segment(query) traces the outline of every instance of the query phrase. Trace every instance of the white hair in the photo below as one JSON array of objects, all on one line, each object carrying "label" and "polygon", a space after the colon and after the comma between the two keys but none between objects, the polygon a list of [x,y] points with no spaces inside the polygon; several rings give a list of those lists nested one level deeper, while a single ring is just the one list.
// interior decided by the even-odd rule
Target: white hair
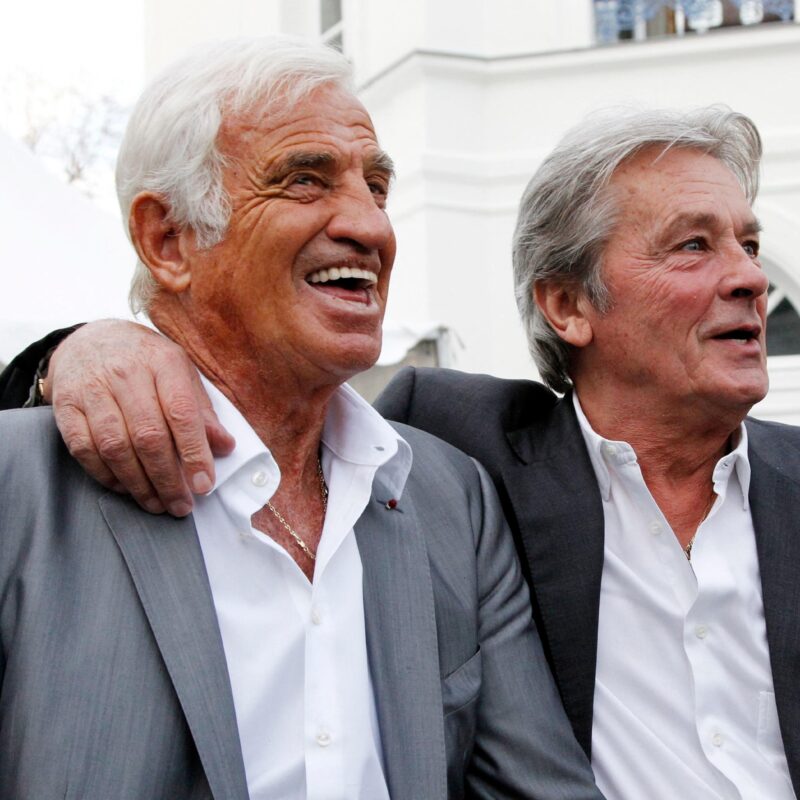
[{"label": "white hair", "polygon": [[[245,111],[259,104],[269,113],[272,102],[286,110],[320,86],[329,83],[353,93],[352,68],[342,54],[332,48],[293,37],[274,36],[228,40],[203,44],[167,68],[146,87],[131,114],[118,158],[116,172],[117,196],[126,225],[134,196],[147,190],[161,196],[176,227],[193,229],[199,247],[211,247],[223,238],[230,218],[230,206],[222,184],[223,155],[218,151],[216,141],[223,117]],[[133,312],[147,311],[158,286],[145,265],[139,261],[131,283],[130,301]]]},{"label": "white hair", "polygon": [[620,164],[648,147],[696,149],[719,160],[733,172],[751,205],[758,191],[761,138],[752,120],[721,105],[686,111],[612,109],[593,115],[568,133],[554,151],[547,157],[528,184],[521,200],[513,243],[513,263],[516,300],[527,333],[529,348],[543,380],[555,390],[564,391],[570,386],[569,370],[573,349],[556,334],[532,298],[536,282],[566,283],[578,287],[600,312],[608,310],[611,299],[602,277],[602,255],[618,219],[615,199],[606,189]]}]

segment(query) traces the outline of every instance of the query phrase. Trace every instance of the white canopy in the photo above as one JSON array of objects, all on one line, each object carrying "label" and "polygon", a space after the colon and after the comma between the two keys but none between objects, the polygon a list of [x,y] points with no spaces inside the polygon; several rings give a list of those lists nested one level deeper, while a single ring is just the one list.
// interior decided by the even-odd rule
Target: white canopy
[{"label": "white canopy", "polygon": [[135,260],[135,254],[125,235],[120,222],[74,188],[65,184],[49,172],[24,145],[0,131],[0,305],[0,361],[7,362],[26,345],[51,330],[77,321],[110,316],[130,316],[127,305],[127,291]]}]

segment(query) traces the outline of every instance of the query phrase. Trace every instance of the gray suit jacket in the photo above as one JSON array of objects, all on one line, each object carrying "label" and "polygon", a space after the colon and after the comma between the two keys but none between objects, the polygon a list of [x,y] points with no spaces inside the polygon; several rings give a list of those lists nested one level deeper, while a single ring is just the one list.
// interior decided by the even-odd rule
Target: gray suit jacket
[{"label": "gray suit jacket", "polygon": [[[400,373],[375,404],[388,419],[400,420],[438,435],[481,461],[494,480],[531,588],[534,617],[568,717],[585,752],[590,755],[600,589],[604,552],[604,521],[601,497],[569,394],[563,400],[539,383],[438,370],[408,368]],[[800,540],[800,428],[747,419],[751,470],[750,502],[756,537],[771,665],[782,736],[795,793],[800,796]]]},{"label": "gray suit jacket", "polygon": [[[64,449],[48,409],[0,413],[0,798],[42,800],[53,798],[160,800],[192,799],[245,800],[247,790],[227,669],[206,572],[192,520],[147,516],[128,499],[107,492],[87,478]],[[447,798],[598,798],[586,758],[572,735],[530,620],[530,607],[520,571],[488,478],[468,457],[422,433],[402,428],[414,452],[414,467],[397,510],[388,510],[381,485],[355,529],[363,564],[367,644],[391,796],[396,800],[443,800]]]}]

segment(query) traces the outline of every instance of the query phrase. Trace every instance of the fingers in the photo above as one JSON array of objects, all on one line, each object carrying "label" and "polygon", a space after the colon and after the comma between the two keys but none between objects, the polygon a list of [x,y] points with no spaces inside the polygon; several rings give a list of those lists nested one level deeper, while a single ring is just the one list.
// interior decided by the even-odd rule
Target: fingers
[{"label": "fingers", "polygon": [[[206,420],[209,414],[216,420],[211,404],[195,369],[183,352],[179,351],[166,367],[158,370],[155,376],[159,405],[173,442],[175,452],[174,461],[170,463],[170,472],[164,476],[164,482],[173,480],[172,468],[173,464],[180,470],[182,482],[196,493],[207,493],[213,488],[215,474],[213,457],[206,432]],[[147,468],[151,479],[160,488],[161,474],[156,472],[154,461],[153,469]]]},{"label": "fingers", "polygon": [[[205,432],[211,451],[214,456],[220,457],[228,455],[232,452],[235,446],[235,439],[219,422],[215,413],[209,402],[208,408],[203,411],[205,426]],[[207,394],[203,396],[207,399]]]},{"label": "fingers", "polygon": [[144,509],[156,513],[165,509],[174,516],[184,516],[191,512],[193,501],[192,493],[184,477],[167,420],[164,416],[153,377],[149,372],[142,373],[138,364],[133,372],[115,370],[115,380],[111,388],[118,407],[118,415],[116,419],[109,410],[104,417],[97,413],[88,412],[89,424],[100,456],[121,483]]},{"label": "fingers", "polygon": [[70,405],[66,405],[61,408],[61,412],[56,418],[57,425],[66,444],[72,456],[99,482],[108,488],[116,490],[120,485],[112,471],[107,467],[99,456],[88,426],[86,418],[80,410]]},{"label": "fingers", "polygon": [[[220,423],[214,410],[209,397],[201,383],[198,372],[193,371],[196,384],[196,396],[201,409],[204,427],[205,437],[211,452],[214,456],[220,457],[228,455],[232,452],[235,446],[235,439]],[[213,469],[213,459],[211,463]]]},{"label": "fingers", "polygon": [[[175,496],[161,497],[147,476],[146,469],[140,461],[125,421],[126,412],[116,401],[105,383],[92,380],[81,386],[80,406],[74,402],[69,392],[62,393],[55,389],[54,406],[57,423],[70,452],[89,474],[104,485],[119,490],[122,486],[144,508],[152,513],[161,513],[175,500]],[[130,407],[139,401],[141,386],[123,393],[130,413]],[[168,443],[169,435],[164,430],[164,438]]]},{"label": "fingers", "polygon": [[57,423],[72,454],[92,476],[110,488],[125,487],[142,507],[154,512],[166,510],[179,517],[190,512],[193,500],[190,485],[197,491],[210,491],[214,481],[213,459],[206,435],[206,426],[210,424],[215,446],[229,449],[233,442],[217,422],[193,365],[179,347],[149,329],[130,323],[114,321],[88,324],[67,339],[53,355],[49,374]]}]

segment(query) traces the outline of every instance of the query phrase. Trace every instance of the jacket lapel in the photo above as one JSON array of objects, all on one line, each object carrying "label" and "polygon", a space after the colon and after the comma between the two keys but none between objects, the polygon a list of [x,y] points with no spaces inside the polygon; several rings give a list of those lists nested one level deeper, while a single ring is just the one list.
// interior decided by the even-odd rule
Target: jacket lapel
[{"label": "jacket lapel", "polygon": [[447,788],[443,713],[433,592],[427,551],[412,498],[406,493],[397,509],[388,511],[381,487],[377,484],[372,498],[355,528],[363,569],[363,586],[367,647],[384,755],[387,782],[392,800],[446,800]]},{"label": "jacket lapel", "polygon": [[577,738],[587,755],[591,754],[591,730],[595,677],[600,590],[604,551],[604,518],[601,498],[569,394],[541,424],[508,433],[508,440],[519,461],[503,469],[502,478],[510,500],[531,579],[535,616],[560,693]]},{"label": "jacket lapel", "polygon": [[788,764],[795,792],[800,796],[800,647],[800,534],[797,521],[797,510],[800,506],[800,487],[795,476],[800,474],[794,452],[783,452],[778,436],[768,437],[769,429],[748,423],[748,431],[751,468],[750,503],[756,538],[770,658],[781,732]]},{"label": "jacket lapel", "polygon": [[165,516],[152,516],[136,508],[130,500],[114,495],[107,495],[100,499],[100,507],[123,555],[184,713],[213,795],[218,800],[247,800],[248,793],[227,667],[204,562],[192,518],[176,519]]}]

